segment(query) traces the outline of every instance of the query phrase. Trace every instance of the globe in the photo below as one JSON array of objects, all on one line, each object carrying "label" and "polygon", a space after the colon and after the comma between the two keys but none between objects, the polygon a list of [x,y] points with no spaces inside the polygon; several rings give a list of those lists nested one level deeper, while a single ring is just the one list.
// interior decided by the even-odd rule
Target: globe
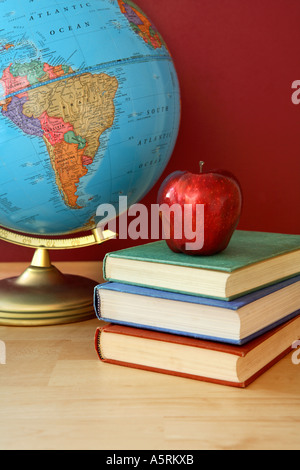
[{"label": "globe", "polygon": [[[164,170],[172,154],[178,134],[180,117],[180,94],[177,75],[168,47],[152,22],[139,7],[129,0],[0,0],[0,149],[0,238],[10,242],[32,247],[36,249],[30,266],[19,277],[0,280],[0,324],[30,326],[75,322],[94,317],[93,304],[94,281],[80,276],[64,275],[51,264],[48,248],[77,247],[99,243],[111,236],[99,236],[99,207],[113,207],[116,215],[120,214],[120,199],[126,197],[126,208],[141,200],[155,184]],[[84,231],[92,231],[88,238],[72,234]]]},{"label": "globe", "polygon": [[177,75],[168,47],[154,25],[138,6],[128,0],[92,0],[86,1],[58,0],[1,0],[0,5],[1,32],[0,37],[0,225],[9,230],[35,235],[52,236],[69,234],[95,228],[97,224],[97,208],[102,204],[113,204],[118,212],[119,195],[127,196],[128,206],[140,200],[158,180],[171,157],[178,134],[180,115],[180,95]]}]

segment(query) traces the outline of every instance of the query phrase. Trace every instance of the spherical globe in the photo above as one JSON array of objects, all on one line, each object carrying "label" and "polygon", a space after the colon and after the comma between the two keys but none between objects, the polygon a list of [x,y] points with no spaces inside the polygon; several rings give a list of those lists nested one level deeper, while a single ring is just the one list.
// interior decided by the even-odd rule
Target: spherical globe
[{"label": "spherical globe", "polygon": [[119,195],[127,196],[128,205],[138,202],[154,185],[167,165],[173,150],[178,133],[180,114],[180,94],[175,68],[167,46],[153,24],[137,5],[128,0],[59,1],[55,0],[2,0],[0,4],[1,33],[0,42],[0,225],[10,230],[37,235],[61,235],[94,228],[97,223],[97,208],[102,204],[112,203],[118,212]]}]

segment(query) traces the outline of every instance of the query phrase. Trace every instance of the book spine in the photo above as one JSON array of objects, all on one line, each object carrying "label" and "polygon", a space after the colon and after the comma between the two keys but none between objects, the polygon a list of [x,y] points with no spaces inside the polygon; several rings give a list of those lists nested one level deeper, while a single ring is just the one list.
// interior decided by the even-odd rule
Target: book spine
[{"label": "book spine", "polygon": [[109,256],[110,256],[110,253],[106,253],[103,260],[103,276],[104,280],[108,280],[107,277],[107,270],[106,268]]},{"label": "book spine", "polygon": [[100,345],[101,340],[101,336],[102,328],[98,328],[96,329],[95,338],[95,348],[98,355],[98,358],[102,361],[104,361],[104,359],[101,352],[101,343]]},{"label": "book spine", "polygon": [[97,285],[94,290],[94,301],[93,299],[95,313],[98,319],[101,320],[102,320],[101,315],[101,299],[99,289]]}]

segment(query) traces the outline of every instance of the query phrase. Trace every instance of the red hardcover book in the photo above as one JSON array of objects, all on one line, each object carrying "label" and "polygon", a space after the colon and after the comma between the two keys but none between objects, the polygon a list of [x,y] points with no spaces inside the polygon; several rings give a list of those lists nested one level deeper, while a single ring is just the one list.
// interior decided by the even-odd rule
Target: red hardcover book
[{"label": "red hardcover book", "polygon": [[142,329],[110,324],[97,328],[95,338],[95,346],[100,360],[107,363],[199,380],[211,382],[238,387],[246,387],[258,377],[287,354],[291,349],[294,342],[300,339],[300,314],[297,317],[242,346],[238,346],[217,342],[202,340]]}]

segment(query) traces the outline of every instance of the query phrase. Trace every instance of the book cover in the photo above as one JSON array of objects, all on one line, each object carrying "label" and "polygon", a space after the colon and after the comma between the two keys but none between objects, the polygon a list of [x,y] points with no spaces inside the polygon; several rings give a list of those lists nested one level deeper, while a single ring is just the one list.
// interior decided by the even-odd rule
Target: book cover
[{"label": "book cover", "polygon": [[[173,304],[178,302],[182,304],[182,311],[179,313],[182,320],[186,325],[186,305],[191,304],[202,306],[214,307],[218,309],[225,309],[225,311],[233,311],[237,312],[244,307],[262,299],[268,297],[273,304],[274,300],[269,296],[286,288],[295,284],[299,285],[300,281],[300,275],[299,275],[229,301],[184,294],[127,284],[112,282],[103,283],[95,287],[94,294],[94,306],[97,318],[100,320],[138,328],[150,329],[167,333],[215,341],[219,341],[233,344],[242,345],[248,342],[279,325],[297,316],[300,312],[300,296],[299,287],[293,299],[289,297],[288,300],[291,300],[291,308],[284,301],[284,306],[281,306],[283,313],[278,309],[271,309],[274,314],[270,320],[262,320],[265,322],[263,327],[258,327],[256,331],[249,335],[238,339],[222,336],[212,335],[179,329],[162,327],[162,322],[164,321],[165,311],[162,305],[160,315],[162,320],[161,324],[151,324],[151,318],[146,310],[147,314],[142,323],[134,321],[134,316],[130,311],[130,319],[121,313],[121,320],[119,315],[109,314],[109,309],[104,311],[104,307],[101,301],[101,294],[105,291],[109,291],[154,299],[160,299],[168,301]],[[161,307],[156,302],[155,306],[156,312]],[[243,321],[248,321],[249,315],[244,317]],[[128,302],[125,296],[122,302]],[[131,302],[136,303],[130,295]],[[202,326],[203,329],[203,316],[201,316]],[[209,316],[213,315],[210,309]],[[260,319],[260,325],[263,323]]]},{"label": "book cover", "polygon": [[103,264],[103,272],[104,280],[132,284],[159,289],[227,300],[228,301],[247,293],[288,278],[300,273],[300,235],[244,231],[235,231],[226,250],[220,253],[210,256],[192,256],[182,253],[175,253],[169,248],[164,240],[150,243],[106,254]]},{"label": "book cover", "polygon": [[[178,336],[164,333],[112,324],[105,325],[96,329],[95,338],[95,348],[98,356],[101,362],[159,373],[172,375],[197,380],[209,382],[236,387],[245,388],[275,364],[292,350],[293,341],[300,337],[300,316],[297,317],[255,339],[249,343],[243,346],[237,346],[210,341],[206,341],[197,339]],[[209,367],[206,367],[207,374],[204,375],[186,372],[182,366],[180,371],[171,366],[167,368],[157,367],[154,360],[152,366],[148,359],[144,362],[138,359],[139,351],[136,351],[137,358],[136,362],[126,361],[126,351],[122,349],[122,354],[115,353],[114,358],[108,356],[102,346],[102,333],[107,333],[110,335],[124,335],[133,338],[139,338],[143,340],[144,350],[148,351],[148,358],[151,357],[152,352],[157,344],[161,342],[169,344],[177,344],[193,351],[199,349],[216,352],[222,355],[235,357],[236,359],[232,368],[233,376],[237,371],[239,358],[245,361],[248,355],[258,351],[257,359],[249,370],[247,378],[240,380],[238,378],[233,380],[229,379],[219,378],[215,375],[209,373]],[[171,360],[171,365],[174,358],[170,352]],[[193,353],[191,353],[190,360],[193,361]],[[165,352],[166,357],[169,352]],[[245,368],[249,368],[249,363]],[[158,362],[162,364],[163,360]]]},{"label": "book cover", "polygon": [[236,230],[233,235],[228,247],[223,252],[210,256],[190,256],[183,253],[176,253],[169,249],[169,248],[164,240],[149,243],[105,254],[103,267],[104,269],[104,279],[110,280],[106,278],[106,261],[108,257],[121,258],[165,264],[171,264],[177,266],[187,266],[197,268],[227,272],[232,272],[250,265],[293,251],[300,250],[300,235],[284,234],[264,232],[244,231]]}]

